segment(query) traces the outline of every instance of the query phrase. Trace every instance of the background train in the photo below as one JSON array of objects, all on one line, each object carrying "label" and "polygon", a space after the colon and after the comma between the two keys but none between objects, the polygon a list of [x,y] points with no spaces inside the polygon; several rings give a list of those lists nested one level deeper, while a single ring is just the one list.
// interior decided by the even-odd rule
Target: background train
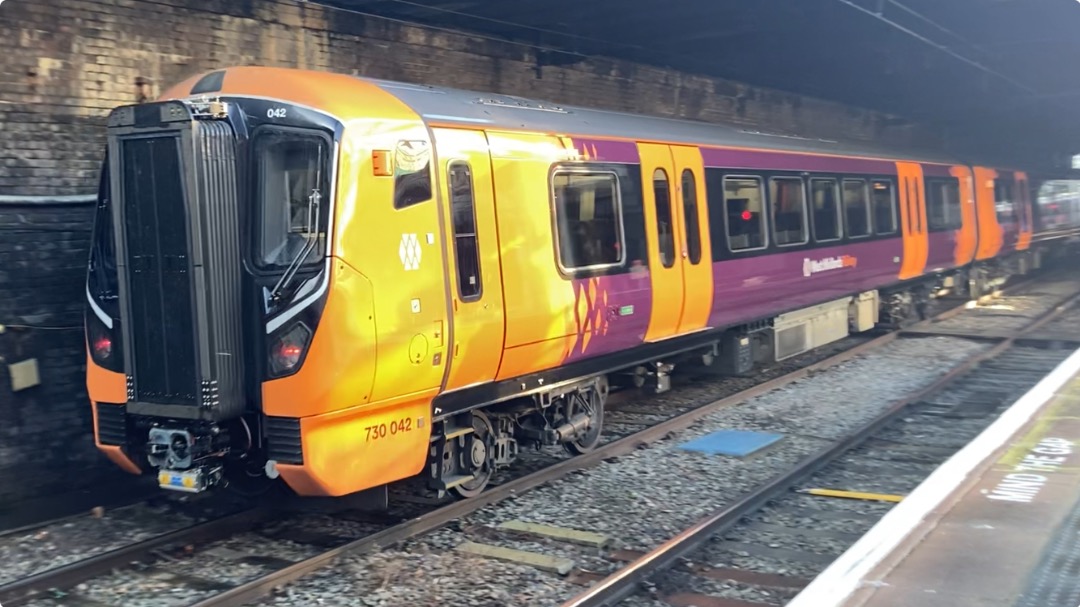
[{"label": "background train", "polygon": [[947,157],[753,132],[734,127],[604,112],[511,97],[297,70],[237,66],[199,75],[175,86],[155,102],[117,108],[111,114],[87,284],[88,384],[97,446],[125,471],[155,474],[164,488],[198,492],[226,484],[249,492],[281,481],[301,496],[333,496],[376,491],[399,479],[426,478],[435,490],[473,496],[524,447],[559,444],[574,453],[593,449],[601,437],[605,398],[616,383],[664,392],[676,365],[700,365],[734,376],[870,328],[918,319],[929,297],[949,290],[978,296],[1009,276],[1037,267],[1080,233],[1074,185],[1036,187],[1022,171],[969,165]]}]

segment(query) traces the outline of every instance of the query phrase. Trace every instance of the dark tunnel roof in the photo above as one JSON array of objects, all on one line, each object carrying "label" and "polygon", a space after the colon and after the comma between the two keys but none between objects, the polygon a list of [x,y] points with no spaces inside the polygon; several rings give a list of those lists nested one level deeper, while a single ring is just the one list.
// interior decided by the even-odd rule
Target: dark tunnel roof
[{"label": "dark tunnel roof", "polygon": [[472,0],[318,0],[327,4],[388,18],[467,32],[538,48],[541,63],[562,64],[602,56],[734,80],[881,111],[946,129],[952,134],[984,137],[991,130],[996,141],[1013,141],[1080,152],[1080,76],[1080,3],[1073,0],[622,0],[547,0],[543,2]]}]

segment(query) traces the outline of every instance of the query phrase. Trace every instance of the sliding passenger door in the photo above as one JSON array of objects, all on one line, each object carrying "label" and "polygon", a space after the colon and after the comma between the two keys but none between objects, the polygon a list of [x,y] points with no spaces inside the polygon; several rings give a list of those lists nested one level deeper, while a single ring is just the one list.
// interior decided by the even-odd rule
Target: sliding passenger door
[{"label": "sliding passenger door", "polygon": [[504,303],[491,163],[486,135],[482,132],[460,129],[435,129],[439,177],[440,202],[443,206],[444,236],[448,245],[448,276],[453,313],[453,327],[444,327],[437,332],[438,340],[453,339],[449,346],[449,375],[444,389],[449,390],[494,379],[499,368],[504,348]]},{"label": "sliding passenger door", "polygon": [[677,332],[681,334],[700,330],[706,327],[712,306],[713,282],[710,239],[704,236],[708,233],[708,213],[703,162],[699,148],[687,146],[670,146],[674,168],[673,181],[677,180],[676,210],[679,217],[676,223],[680,226],[683,234],[680,244],[680,255],[684,284],[684,297],[682,313]]},{"label": "sliding passenger door", "polygon": [[[916,163],[897,162],[899,185],[899,206],[903,239],[903,259],[899,279],[904,280],[920,276],[924,273],[928,259],[929,243],[925,202],[926,198],[922,167]],[[875,183],[873,187],[878,188],[879,184]]]},{"label": "sliding passenger door", "polygon": [[641,162],[642,186],[652,301],[650,320],[645,341],[655,341],[676,335],[679,329],[685,297],[685,283],[678,244],[683,241],[683,232],[679,223],[675,192],[677,185],[675,168],[670,148],[665,145],[640,143],[638,147]]}]

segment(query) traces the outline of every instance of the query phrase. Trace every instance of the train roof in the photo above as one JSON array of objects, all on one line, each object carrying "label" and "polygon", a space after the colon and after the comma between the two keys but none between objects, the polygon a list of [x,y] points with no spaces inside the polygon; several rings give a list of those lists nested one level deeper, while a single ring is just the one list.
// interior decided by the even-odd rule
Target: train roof
[{"label": "train roof", "polygon": [[793,136],[757,130],[739,125],[650,116],[565,105],[514,96],[358,77],[381,88],[410,107],[427,122],[498,129],[524,130],[569,136],[606,137],[723,147],[739,147],[800,153],[823,154],[955,165],[965,162],[939,153],[896,149],[857,142]]}]

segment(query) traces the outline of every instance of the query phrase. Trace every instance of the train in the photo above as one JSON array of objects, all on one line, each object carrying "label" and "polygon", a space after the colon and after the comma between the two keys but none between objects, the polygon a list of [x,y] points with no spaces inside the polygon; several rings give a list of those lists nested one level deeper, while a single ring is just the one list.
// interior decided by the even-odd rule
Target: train
[{"label": "train", "polygon": [[196,74],[149,101],[110,111],[86,281],[87,382],[96,447],[116,465],[135,475],[155,476],[161,489],[210,494],[228,487],[254,496],[274,486],[311,499],[367,495],[383,500],[391,483],[415,481],[441,496],[474,497],[525,449],[560,447],[572,454],[588,453],[602,440],[605,404],[614,389],[666,392],[677,367],[739,377],[857,333],[918,321],[932,298],[951,293],[975,298],[990,292],[1010,276],[1029,272],[1075,246],[1080,229],[1074,182],[1035,183],[1022,169],[977,165],[945,155],[762,131],[745,127],[617,113],[511,96],[297,69],[240,65]]}]

